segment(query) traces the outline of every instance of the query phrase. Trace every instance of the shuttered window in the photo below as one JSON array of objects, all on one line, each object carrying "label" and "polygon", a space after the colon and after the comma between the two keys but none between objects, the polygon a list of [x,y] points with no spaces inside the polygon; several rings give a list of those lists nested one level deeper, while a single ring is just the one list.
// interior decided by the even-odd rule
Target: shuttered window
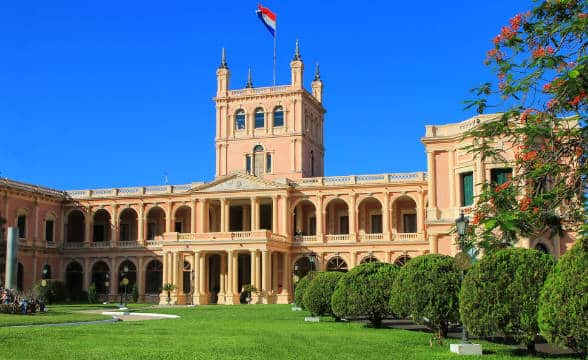
[{"label": "shuttered window", "polygon": [[473,193],[473,172],[468,172],[470,173],[465,173],[461,175],[461,206],[471,206],[473,203],[474,194]]}]

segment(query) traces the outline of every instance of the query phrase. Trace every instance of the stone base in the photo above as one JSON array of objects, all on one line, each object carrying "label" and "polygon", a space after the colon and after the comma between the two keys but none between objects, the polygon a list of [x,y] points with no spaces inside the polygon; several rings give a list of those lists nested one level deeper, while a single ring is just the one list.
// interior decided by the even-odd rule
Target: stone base
[{"label": "stone base", "polygon": [[193,297],[192,304],[195,305],[204,305],[208,304],[208,296],[206,295],[194,295]]},{"label": "stone base", "polygon": [[479,344],[469,344],[460,343],[456,344],[450,344],[450,351],[457,354],[462,355],[481,355],[483,354],[481,345]]},{"label": "stone base", "polygon": [[290,303],[289,294],[285,293],[282,293],[277,295],[277,304],[288,304]]}]

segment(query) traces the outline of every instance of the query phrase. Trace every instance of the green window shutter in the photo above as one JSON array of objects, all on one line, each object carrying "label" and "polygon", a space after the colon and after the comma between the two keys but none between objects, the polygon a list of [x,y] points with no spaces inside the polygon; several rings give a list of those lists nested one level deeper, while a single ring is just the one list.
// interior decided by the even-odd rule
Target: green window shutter
[{"label": "green window shutter", "polygon": [[512,178],[512,169],[508,168],[504,168],[502,169],[492,169],[491,172],[491,180],[492,184],[496,185],[500,185],[503,184]]},{"label": "green window shutter", "polygon": [[462,206],[471,206],[473,203],[473,173],[467,173],[462,175]]}]

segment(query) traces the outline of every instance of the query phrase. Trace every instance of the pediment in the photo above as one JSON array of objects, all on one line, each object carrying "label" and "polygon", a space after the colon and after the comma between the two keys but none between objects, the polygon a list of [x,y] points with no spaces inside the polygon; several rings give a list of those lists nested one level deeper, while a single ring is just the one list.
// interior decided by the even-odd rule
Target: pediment
[{"label": "pediment", "polygon": [[269,190],[285,188],[287,186],[267,180],[251,176],[239,175],[233,175],[228,177],[219,179],[195,189],[195,192],[228,192],[248,190]]}]

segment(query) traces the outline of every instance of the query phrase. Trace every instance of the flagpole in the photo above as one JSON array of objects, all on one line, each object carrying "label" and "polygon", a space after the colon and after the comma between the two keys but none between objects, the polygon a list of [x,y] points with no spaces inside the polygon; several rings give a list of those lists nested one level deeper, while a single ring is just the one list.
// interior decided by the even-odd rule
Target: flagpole
[{"label": "flagpole", "polygon": [[273,63],[273,86],[276,86],[276,75],[277,51],[277,30],[277,26],[276,24],[276,29],[274,35],[274,44]]}]

